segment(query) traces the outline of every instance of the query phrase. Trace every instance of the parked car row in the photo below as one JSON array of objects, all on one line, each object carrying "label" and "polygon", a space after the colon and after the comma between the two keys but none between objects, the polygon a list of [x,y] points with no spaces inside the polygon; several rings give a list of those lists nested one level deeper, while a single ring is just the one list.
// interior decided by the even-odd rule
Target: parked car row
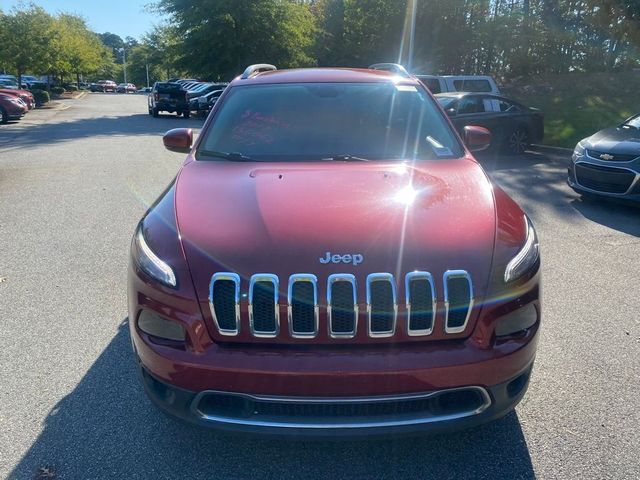
[{"label": "parked car row", "polygon": [[92,92],[101,92],[105,93],[110,92],[115,93],[117,89],[118,85],[114,81],[108,80],[100,80],[97,82],[89,84],[89,90]]},{"label": "parked car row", "polygon": [[214,82],[203,82],[191,79],[170,79],[169,81],[163,82],[156,82],[149,93],[148,100],[148,110],[149,114],[157,118],[161,112],[166,112],[175,113],[181,115],[185,118],[189,118],[192,112],[207,114],[211,109],[228,83]]},{"label": "parked car row", "polygon": [[0,123],[5,124],[11,120],[18,120],[24,116],[27,112],[35,107],[35,100],[33,94],[26,90],[14,88],[0,88]]}]

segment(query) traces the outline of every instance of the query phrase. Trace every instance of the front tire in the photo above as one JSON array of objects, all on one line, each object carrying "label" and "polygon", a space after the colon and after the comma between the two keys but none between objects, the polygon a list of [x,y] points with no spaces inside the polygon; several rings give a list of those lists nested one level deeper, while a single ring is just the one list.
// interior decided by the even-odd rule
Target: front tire
[{"label": "front tire", "polygon": [[158,118],[159,114],[159,113],[158,109],[154,108],[152,111],[152,114],[154,118]]},{"label": "front tire", "polygon": [[190,111],[185,111],[183,112],[183,116],[185,119],[189,119],[190,117]]},{"label": "front tire", "polygon": [[512,154],[516,155],[521,154],[529,147],[530,143],[528,131],[524,128],[518,126],[509,136],[505,146],[507,151]]},{"label": "front tire", "polygon": [[9,119],[9,118],[8,114],[4,108],[0,107],[0,124],[4,124],[8,123]]}]

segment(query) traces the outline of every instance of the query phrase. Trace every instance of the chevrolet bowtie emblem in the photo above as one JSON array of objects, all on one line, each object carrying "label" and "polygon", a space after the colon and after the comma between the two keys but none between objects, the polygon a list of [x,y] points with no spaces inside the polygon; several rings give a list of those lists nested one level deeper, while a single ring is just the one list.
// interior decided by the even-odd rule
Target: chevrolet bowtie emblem
[{"label": "chevrolet bowtie emblem", "polygon": [[606,161],[613,160],[614,158],[614,156],[606,153],[599,155],[599,158]]}]

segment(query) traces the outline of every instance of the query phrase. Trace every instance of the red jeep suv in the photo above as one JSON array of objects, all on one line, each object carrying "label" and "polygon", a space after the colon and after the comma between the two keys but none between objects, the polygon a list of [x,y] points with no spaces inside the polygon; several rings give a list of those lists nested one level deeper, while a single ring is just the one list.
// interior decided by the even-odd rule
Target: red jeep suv
[{"label": "red jeep suv", "polygon": [[145,390],[156,406],[183,419],[222,430],[317,436],[392,434],[466,427],[496,419],[513,409],[527,389],[534,359],[540,323],[539,247],[534,227],[520,208],[488,177],[469,151],[487,148],[491,135],[480,127],[466,127],[462,140],[427,89],[400,66],[385,64],[366,69],[308,69],[279,71],[271,65],[253,65],[228,86],[213,109],[194,145],[191,129],[172,130],[163,137],[168,150],[189,153],[176,178],[141,220],[132,242],[128,284],[130,331]]}]

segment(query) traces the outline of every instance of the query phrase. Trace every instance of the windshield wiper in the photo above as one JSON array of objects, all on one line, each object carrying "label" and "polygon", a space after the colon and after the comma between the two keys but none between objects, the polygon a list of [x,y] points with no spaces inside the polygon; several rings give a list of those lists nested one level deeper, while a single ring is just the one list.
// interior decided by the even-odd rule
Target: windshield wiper
[{"label": "windshield wiper", "polygon": [[198,156],[202,155],[207,157],[224,159],[230,161],[258,161],[250,157],[246,156],[239,152],[223,152],[215,151],[201,150],[197,152]]},{"label": "windshield wiper", "polygon": [[337,155],[325,158],[322,158],[323,161],[361,161],[365,162],[370,161],[369,159],[355,156],[347,154],[343,154],[341,155]]}]

